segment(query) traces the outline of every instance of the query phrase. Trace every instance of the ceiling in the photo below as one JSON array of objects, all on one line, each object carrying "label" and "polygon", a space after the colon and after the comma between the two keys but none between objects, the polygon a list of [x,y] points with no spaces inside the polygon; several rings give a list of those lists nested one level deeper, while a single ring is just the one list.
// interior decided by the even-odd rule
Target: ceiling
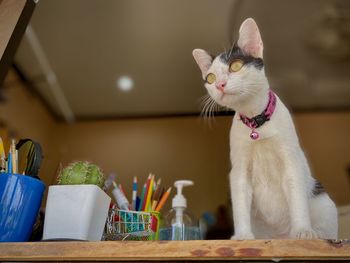
[{"label": "ceiling", "polygon": [[[194,48],[203,48],[215,54],[229,47],[242,21],[247,17],[255,18],[259,26],[264,43],[264,57],[268,76],[272,87],[292,109],[334,109],[350,107],[350,1],[318,0],[302,1],[268,0],[264,1],[244,0],[190,0],[106,0],[102,1],[94,0],[46,0],[39,2],[31,20],[31,24],[16,54],[15,63],[18,68],[35,87],[55,115],[68,121],[80,119],[90,119],[198,114],[201,109],[200,99],[205,93],[199,70],[192,57],[191,53]],[[116,80],[123,75],[130,76],[134,82],[134,88],[126,93],[116,87]]]}]

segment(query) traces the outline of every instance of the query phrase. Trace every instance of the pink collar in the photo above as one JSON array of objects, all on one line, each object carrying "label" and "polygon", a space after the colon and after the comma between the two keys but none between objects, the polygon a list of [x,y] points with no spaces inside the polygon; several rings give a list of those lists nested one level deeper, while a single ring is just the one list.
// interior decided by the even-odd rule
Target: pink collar
[{"label": "pink collar", "polygon": [[251,139],[255,140],[259,138],[259,134],[254,130],[256,129],[263,125],[266,121],[269,121],[276,107],[276,96],[270,89],[269,92],[269,99],[268,104],[264,111],[259,115],[257,115],[251,118],[249,118],[242,114],[239,114],[240,118],[245,125],[249,127],[252,131],[250,135]]}]

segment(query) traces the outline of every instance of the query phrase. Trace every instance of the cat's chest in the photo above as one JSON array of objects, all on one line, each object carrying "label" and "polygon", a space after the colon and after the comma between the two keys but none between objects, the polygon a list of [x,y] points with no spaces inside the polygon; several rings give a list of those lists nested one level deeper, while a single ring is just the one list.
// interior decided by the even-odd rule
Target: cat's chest
[{"label": "cat's chest", "polygon": [[273,225],[277,225],[286,219],[285,217],[288,213],[288,206],[283,188],[284,183],[283,168],[283,161],[279,152],[278,146],[266,140],[252,149],[248,175],[250,179],[252,190],[252,207],[256,214],[269,224]]},{"label": "cat's chest", "polygon": [[281,187],[282,172],[283,168],[281,157],[278,146],[274,143],[273,139],[266,139],[254,143],[251,147],[249,156],[250,155],[248,167],[248,172],[253,188],[260,188],[265,189],[276,190]]}]

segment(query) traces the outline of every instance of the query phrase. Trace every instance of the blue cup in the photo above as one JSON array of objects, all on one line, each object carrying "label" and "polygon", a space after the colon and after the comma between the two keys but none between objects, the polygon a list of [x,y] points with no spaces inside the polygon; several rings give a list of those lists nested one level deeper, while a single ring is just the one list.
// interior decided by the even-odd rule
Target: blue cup
[{"label": "blue cup", "polygon": [[43,182],[37,179],[28,176],[17,174],[0,173],[0,242],[23,242],[29,239],[40,208],[44,190],[45,190],[45,186]]}]

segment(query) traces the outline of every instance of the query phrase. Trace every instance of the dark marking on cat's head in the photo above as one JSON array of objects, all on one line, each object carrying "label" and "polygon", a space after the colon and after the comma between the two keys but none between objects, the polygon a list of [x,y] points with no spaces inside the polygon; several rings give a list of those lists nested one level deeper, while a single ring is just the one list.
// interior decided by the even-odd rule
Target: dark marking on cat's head
[{"label": "dark marking on cat's head", "polygon": [[312,190],[313,195],[316,196],[321,195],[319,194],[325,193],[325,189],[324,188],[319,181],[316,181]]},{"label": "dark marking on cat's head", "polygon": [[256,58],[252,56],[245,54],[241,48],[240,48],[235,44],[234,44],[231,49],[219,55],[222,62],[228,65],[230,65],[231,62],[236,59],[239,59],[243,61],[245,65],[251,65],[255,67],[260,70],[264,67],[263,59],[259,58]]}]

